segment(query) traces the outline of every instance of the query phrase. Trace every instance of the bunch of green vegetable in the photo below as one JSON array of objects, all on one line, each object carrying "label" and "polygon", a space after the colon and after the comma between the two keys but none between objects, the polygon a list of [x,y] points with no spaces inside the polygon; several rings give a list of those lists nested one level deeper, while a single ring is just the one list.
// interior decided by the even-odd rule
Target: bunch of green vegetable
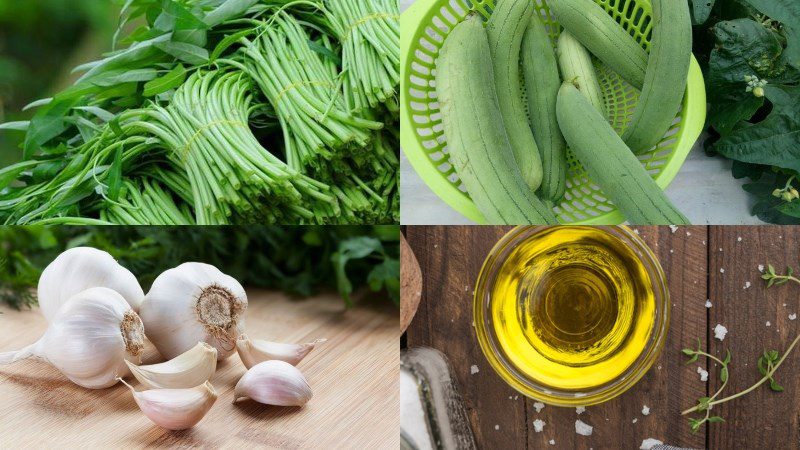
[{"label": "bunch of green vegetable", "polygon": [[800,224],[800,202],[795,195],[796,178],[800,172],[800,45],[800,9],[797,2],[768,0],[730,0],[692,1],[695,42],[695,53],[704,69],[710,106],[708,122],[713,137],[706,142],[707,151],[733,160],[733,177],[751,179],[743,188],[756,198],[752,213],[765,221],[780,224]]},{"label": "bunch of green vegetable", "polygon": [[71,88],[28,106],[38,110],[30,121],[3,124],[0,128],[25,131],[24,161],[0,170],[0,219],[6,223],[132,224],[335,223],[394,223],[399,220],[397,103],[399,54],[397,6],[386,0],[355,2],[348,0],[305,1],[265,0],[130,0],[124,4],[114,46],[126,46],[74,70],[84,73]]},{"label": "bunch of green vegetable", "polygon": [[[665,137],[680,109],[687,83],[691,53],[690,16],[686,0],[654,0],[649,47],[638,41],[594,0],[546,0],[546,5],[562,28],[554,48],[536,3],[529,0],[505,0],[496,3],[485,25],[477,13],[471,13],[446,36],[437,61],[436,86],[450,160],[473,201],[490,224],[556,223],[552,208],[565,194],[567,171],[566,155],[567,144],[593,180],[631,224],[684,224],[689,222],[664,194],[635,155],[651,150]],[[631,120],[623,130],[615,130],[606,118],[606,107],[592,58],[596,57],[639,92]],[[522,88],[523,78],[528,105],[527,112]]]},{"label": "bunch of green vegetable", "polygon": [[41,271],[59,254],[66,249],[78,246],[91,246],[108,252],[134,273],[146,289],[159,274],[186,261],[205,262],[221,268],[246,286],[279,289],[293,295],[307,296],[326,288],[336,288],[349,305],[352,292],[364,288],[386,292],[396,305],[399,301],[399,230],[397,226],[284,226],[176,227],[88,227],[40,226],[14,227],[2,226],[0,230],[0,300],[14,307],[36,304],[35,291]]}]

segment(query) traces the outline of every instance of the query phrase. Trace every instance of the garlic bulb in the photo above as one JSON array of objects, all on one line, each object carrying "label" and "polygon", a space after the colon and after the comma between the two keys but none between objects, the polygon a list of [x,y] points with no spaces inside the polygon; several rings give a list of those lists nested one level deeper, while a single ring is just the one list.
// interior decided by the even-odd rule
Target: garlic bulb
[{"label": "garlic bulb", "polygon": [[276,343],[263,340],[252,340],[243,334],[237,341],[237,351],[243,363],[248,369],[261,362],[272,360],[278,360],[286,362],[292,365],[296,365],[313,350],[316,345],[328,341],[325,339],[318,339],[310,343],[298,344],[294,344]]},{"label": "garlic bulb", "polygon": [[60,308],[70,297],[89,288],[96,287],[104,287],[112,289],[119,293],[136,313],[144,298],[144,292],[133,274],[117,263],[111,255],[103,251],[87,247],[78,247],[67,250],[61,254],[45,268],[41,275],[38,286],[38,300],[41,311],[50,323]]},{"label": "garlic bulb", "polygon": [[183,430],[193,427],[205,416],[217,399],[217,394],[210,382],[206,381],[201,385],[187,389],[154,389],[138,392],[124,380],[120,379],[131,391],[137,404],[141,410],[151,421],[164,428],[171,430]]},{"label": "garlic bulb", "polygon": [[138,366],[126,361],[133,375],[144,385],[151,389],[163,389],[170,388],[175,389],[195,387],[210,379],[216,370],[217,362],[217,350],[202,341],[190,350],[169,361],[163,363],[143,366]]},{"label": "garlic bulb", "polygon": [[156,278],[141,307],[140,313],[147,332],[147,336],[165,358],[171,359],[192,348],[199,342],[205,342],[216,348],[220,360],[229,357],[234,351],[237,338],[244,332],[244,312],[247,306],[247,299],[245,291],[235,279],[223,273],[213,266],[201,263],[184,263],[177,267],[166,271]]},{"label": "garlic bulb", "polygon": [[240,379],[235,388],[234,397],[234,402],[242,398],[250,398],[260,403],[281,406],[302,406],[312,398],[312,392],[305,377],[295,366],[283,361],[274,360],[260,363],[254,366]]},{"label": "garlic bulb", "polygon": [[22,350],[0,354],[0,365],[32,357],[40,358],[49,362],[76,384],[90,389],[100,389],[114,385],[118,377],[127,375],[126,357],[139,363],[144,344],[144,330],[141,320],[119,293],[103,286],[88,289],[73,296],[62,307],[40,340]]}]

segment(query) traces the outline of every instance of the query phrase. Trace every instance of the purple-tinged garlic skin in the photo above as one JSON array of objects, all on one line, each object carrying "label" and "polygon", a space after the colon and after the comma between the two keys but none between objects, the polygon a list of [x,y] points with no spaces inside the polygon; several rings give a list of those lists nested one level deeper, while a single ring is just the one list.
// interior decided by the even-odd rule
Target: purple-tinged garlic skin
[{"label": "purple-tinged garlic skin", "polygon": [[305,377],[295,366],[283,361],[274,360],[262,362],[254,366],[240,379],[235,388],[234,397],[234,402],[243,398],[249,398],[263,404],[281,406],[303,406],[312,398],[313,394]]},{"label": "purple-tinged garlic skin", "polygon": [[152,389],[138,392],[122,380],[120,380],[130,389],[138,406],[145,415],[158,426],[170,430],[184,430],[194,427],[206,414],[217,400],[217,394],[210,382],[206,381],[202,385],[187,389]]},{"label": "purple-tinged garlic skin", "polygon": [[263,340],[250,339],[245,335],[241,335],[237,341],[237,351],[244,365],[249,369],[261,362],[272,360],[278,360],[283,361],[295,366],[309,354],[317,345],[326,341],[326,339],[318,339],[312,342],[299,344],[291,344],[271,342]]}]

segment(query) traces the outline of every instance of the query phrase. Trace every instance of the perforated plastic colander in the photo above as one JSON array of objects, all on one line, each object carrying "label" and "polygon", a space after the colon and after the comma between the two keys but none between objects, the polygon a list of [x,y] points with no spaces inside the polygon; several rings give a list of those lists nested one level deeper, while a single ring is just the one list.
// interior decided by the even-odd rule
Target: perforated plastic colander
[{"label": "perforated plastic colander", "polygon": [[[401,17],[401,147],[418,174],[433,191],[454,209],[475,222],[484,223],[484,219],[470,198],[450,163],[435,88],[435,62],[447,34],[473,10],[488,18],[495,0],[417,0]],[[662,189],[666,188],[676,175],[702,130],[705,122],[706,100],[702,73],[696,60],[692,57],[686,92],[682,107],[671,128],[659,144],[650,151],[639,155],[640,160]],[[620,224],[624,218],[596,184],[591,181],[573,154],[569,152],[566,196],[554,209],[561,223],[600,224]],[[601,63],[595,62],[606,105],[606,114],[615,130],[621,133],[628,124],[638,99],[638,91]],[[648,51],[652,26],[650,0],[595,0]],[[537,4],[538,10],[546,22],[554,43],[561,29],[550,14],[545,0],[530,0]]]}]

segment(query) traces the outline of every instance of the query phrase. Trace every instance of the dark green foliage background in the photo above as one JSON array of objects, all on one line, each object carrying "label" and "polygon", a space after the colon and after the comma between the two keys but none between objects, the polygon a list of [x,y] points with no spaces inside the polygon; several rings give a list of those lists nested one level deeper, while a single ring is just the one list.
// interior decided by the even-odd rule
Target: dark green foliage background
[{"label": "dark green foliage background", "polygon": [[[691,0],[694,28],[694,53],[704,70],[709,107],[708,124],[712,137],[705,142],[708,153],[733,159],[732,174],[735,178],[749,178],[744,188],[753,198],[752,214],[767,222],[778,224],[800,224],[800,199],[787,202],[771,195],[775,189],[783,189],[789,180],[798,186],[797,178],[800,173],[800,2],[792,0]],[[747,90],[746,76],[755,76],[768,83],[764,89],[764,97],[757,97]]]},{"label": "dark green foliage background", "polygon": [[375,291],[385,291],[396,305],[399,301],[399,226],[310,226],[156,227],[49,227],[39,226],[17,227],[0,227],[0,299],[15,308],[35,304],[35,290],[41,270],[63,250],[77,246],[91,246],[107,251],[136,275],[146,292],[156,276],[165,270],[187,261],[208,262],[235,278],[247,288],[257,287],[279,289],[292,295],[303,297],[327,288],[337,289],[349,306],[351,293],[366,286]]}]

